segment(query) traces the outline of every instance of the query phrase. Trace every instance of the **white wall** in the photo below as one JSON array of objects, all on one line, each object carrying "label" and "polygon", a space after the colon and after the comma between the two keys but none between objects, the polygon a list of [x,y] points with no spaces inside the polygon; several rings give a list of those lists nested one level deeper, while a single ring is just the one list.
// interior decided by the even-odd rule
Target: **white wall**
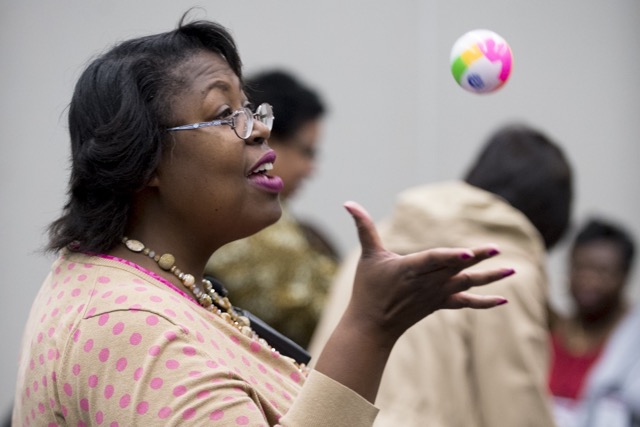
[{"label": "white wall", "polygon": [[[5,280],[0,299],[3,349],[0,368],[0,411],[12,401],[19,338],[33,296],[46,273],[51,259],[40,254],[46,225],[58,215],[65,198],[67,164],[66,110],[73,84],[89,58],[112,43],[128,37],[172,29],[188,6],[201,5],[200,16],[214,19],[231,29],[239,45],[247,73],[267,66],[287,66],[323,92],[331,108],[318,174],[295,203],[294,209],[326,226],[344,253],[356,245],[356,234],[341,203],[351,198],[364,204],[377,220],[388,212],[396,193],[411,184],[460,177],[484,138],[497,126],[511,120],[522,120],[540,127],[561,143],[574,164],[577,177],[576,221],[595,211],[622,221],[640,238],[638,207],[640,111],[640,24],[640,3],[636,0],[491,1],[453,0],[351,1],[274,0],[267,2],[124,0],[19,0],[0,0],[0,241],[0,254]],[[498,93],[482,96],[471,95],[456,86],[449,73],[449,49],[459,35],[476,28],[490,28],[508,39],[514,54],[514,69],[509,83]],[[563,306],[562,280],[563,252],[555,251],[551,262],[555,301]]]}]

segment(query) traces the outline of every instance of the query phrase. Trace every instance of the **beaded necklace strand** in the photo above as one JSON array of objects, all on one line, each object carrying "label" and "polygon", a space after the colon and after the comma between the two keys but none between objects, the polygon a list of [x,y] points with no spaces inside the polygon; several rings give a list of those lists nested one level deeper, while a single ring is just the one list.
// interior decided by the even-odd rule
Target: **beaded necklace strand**
[{"label": "beaded necklace strand", "polygon": [[[175,257],[169,253],[159,255],[139,241],[123,236],[122,241],[126,248],[133,252],[142,254],[147,256],[157,263],[160,268],[171,273],[178,278],[181,282],[194,296],[196,300],[202,307],[218,316],[237,329],[244,335],[259,342],[269,348],[272,353],[280,353],[262,338],[252,329],[250,320],[245,316],[240,315],[235,311],[233,306],[227,297],[219,294],[214,288],[211,282],[204,277],[201,281],[202,287],[196,285],[195,277],[188,273],[181,271],[175,264]],[[296,367],[302,371],[306,369],[305,365],[300,364],[294,360]]]}]

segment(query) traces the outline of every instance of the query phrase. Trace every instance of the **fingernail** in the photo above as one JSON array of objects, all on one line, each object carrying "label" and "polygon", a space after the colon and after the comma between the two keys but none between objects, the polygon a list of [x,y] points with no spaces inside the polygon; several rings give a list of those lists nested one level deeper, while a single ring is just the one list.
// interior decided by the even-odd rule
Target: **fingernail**
[{"label": "fingernail", "polygon": [[460,256],[461,259],[466,260],[472,258],[472,255],[468,253],[462,253]]},{"label": "fingernail", "polygon": [[346,202],[342,205],[349,214],[353,214],[353,208],[350,203],[351,202]]},{"label": "fingernail", "polygon": [[506,299],[502,299],[496,304],[499,305],[503,305],[508,303],[508,300]]},{"label": "fingernail", "polygon": [[510,268],[503,270],[503,277],[507,277],[513,275],[515,272],[515,270],[511,268]]},{"label": "fingernail", "polygon": [[490,249],[488,252],[489,255],[492,256],[498,255],[500,253],[499,250],[494,248],[495,249]]}]

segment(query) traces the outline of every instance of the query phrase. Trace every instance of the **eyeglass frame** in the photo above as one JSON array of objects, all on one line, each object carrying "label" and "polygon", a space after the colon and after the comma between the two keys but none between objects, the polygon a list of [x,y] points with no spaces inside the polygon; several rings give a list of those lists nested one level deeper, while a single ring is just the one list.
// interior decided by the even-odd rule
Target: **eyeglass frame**
[{"label": "eyeglass frame", "polygon": [[[210,121],[193,123],[169,128],[165,129],[170,132],[185,130],[190,130],[213,126],[228,125],[233,129],[237,137],[243,140],[247,140],[253,131],[254,120],[257,120],[267,126],[270,132],[275,118],[273,114],[273,108],[270,104],[265,102],[259,105],[253,113],[250,108],[246,107],[233,111],[230,118],[222,119],[218,119]],[[236,123],[237,117],[241,114],[247,115],[246,136],[244,137],[238,134]],[[261,117],[266,117],[266,121],[261,119]],[[267,111],[262,112],[263,108]]]}]

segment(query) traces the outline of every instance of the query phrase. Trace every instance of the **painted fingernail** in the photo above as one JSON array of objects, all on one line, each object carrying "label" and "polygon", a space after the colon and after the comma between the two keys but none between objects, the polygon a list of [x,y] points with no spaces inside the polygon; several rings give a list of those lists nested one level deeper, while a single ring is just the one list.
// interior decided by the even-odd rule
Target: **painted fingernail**
[{"label": "painted fingernail", "polygon": [[515,272],[515,270],[511,268],[507,268],[509,269],[504,269],[502,275],[503,273],[503,277],[507,277],[513,275]]},{"label": "painted fingernail", "polygon": [[498,249],[493,248],[488,251],[488,255],[493,256],[498,255],[500,253]]},{"label": "painted fingernail", "polygon": [[350,202],[345,202],[343,205],[344,208],[351,214],[353,210],[352,206],[351,206]]},{"label": "painted fingernail", "polygon": [[472,255],[468,253],[462,253],[460,256],[461,259],[466,260],[472,258]]},{"label": "painted fingernail", "polygon": [[508,300],[506,299],[500,299],[498,303],[496,304],[499,305],[503,305],[508,303]]}]

